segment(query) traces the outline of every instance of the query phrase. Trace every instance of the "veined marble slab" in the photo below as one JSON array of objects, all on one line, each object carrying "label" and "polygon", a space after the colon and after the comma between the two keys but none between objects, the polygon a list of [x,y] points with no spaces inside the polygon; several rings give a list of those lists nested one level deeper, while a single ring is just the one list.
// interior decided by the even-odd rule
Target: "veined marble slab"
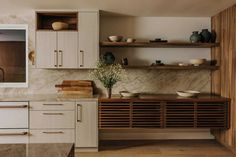
[{"label": "veined marble slab", "polygon": [[85,101],[98,100],[98,96],[96,95],[90,97],[86,97],[74,95],[70,95],[54,94],[38,94],[20,95],[12,95],[8,94],[10,95],[0,95],[0,101]]},{"label": "veined marble slab", "polygon": [[0,147],[0,156],[3,157],[74,157],[74,145],[72,144],[1,144]]}]

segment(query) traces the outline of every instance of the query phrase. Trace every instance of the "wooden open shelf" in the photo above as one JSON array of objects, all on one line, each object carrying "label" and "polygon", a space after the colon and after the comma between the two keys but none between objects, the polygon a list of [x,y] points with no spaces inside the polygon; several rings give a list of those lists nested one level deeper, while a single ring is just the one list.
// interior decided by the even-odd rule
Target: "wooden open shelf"
[{"label": "wooden open shelf", "polygon": [[100,42],[100,47],[121,47],[119,48],[126,47],[134,47],[151,48],[208,48],[217,47],[221,45],[218,43],[199,43],[181,42],[170,42],[164,43],[160,42],[156,43],[144,42],[136,42],[132,43],[122,42],[110,42],[104,41],[106,42]]},{"label": "wooden open shelf", "polygon": [[151,69],[156,70],[218,70],[219,68],[219,66],[204,66],[206,65],[202,66],[204,65],[200,66],[181,66],[175,65],[177,66],[171,65],[165,65],[163,66],[124,66],[125,69],[148,69],[153,70]]},{"label": "wooden open shelf", "polygon": [[53,30],[52,27],[52,23],[55,22],[64,22],[70,25],[68,29],[69,31],[74,30],[78,30],[78,12],[36,12],[36,30]]}]

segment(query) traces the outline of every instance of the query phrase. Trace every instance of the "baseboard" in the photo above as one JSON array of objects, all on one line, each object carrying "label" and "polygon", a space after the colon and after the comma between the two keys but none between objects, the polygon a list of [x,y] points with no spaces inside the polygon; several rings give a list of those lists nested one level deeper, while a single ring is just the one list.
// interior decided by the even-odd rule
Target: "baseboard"
[{"label": "baseboard", "polygon": [[99,139],[102,140],[158,140],[177,139],[214,139],[214,136],[211,134],[209,129],[119,129],[115,129],[111,130],[100,130],[99,135]]},{"label": "baseboard", "polygon": [[98,152],[98,148],[97,147],[93,148],[95,147],[89,148],[80,148],[76,147],[75,150],[75,152]]}]

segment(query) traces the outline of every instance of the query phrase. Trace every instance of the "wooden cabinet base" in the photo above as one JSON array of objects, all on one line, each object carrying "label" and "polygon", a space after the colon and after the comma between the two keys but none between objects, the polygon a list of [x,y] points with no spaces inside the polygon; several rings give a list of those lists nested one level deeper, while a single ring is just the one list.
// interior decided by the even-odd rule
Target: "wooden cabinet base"
[{"label": "wooden cabinet base", "polygon": [[191,98],[183,100],[182,102],[179,98],[174,101],[174,99],[169,100],[169,101],[165,99],[161,100],[159,99],[155,101],[154,99],[151,100],[137,99],[121,99],[119,103],[119,99],[111,100],[113,99],[107,100],[104,99],[100,100],[99,109],[99,129],[119,129],[156,128],[199,128],[222,129],[228,129],[230,124],[229,121],[230,106],[230,102],[225,98],[209,99],[199,99],[199,100],[195,98],[191,100]]}]

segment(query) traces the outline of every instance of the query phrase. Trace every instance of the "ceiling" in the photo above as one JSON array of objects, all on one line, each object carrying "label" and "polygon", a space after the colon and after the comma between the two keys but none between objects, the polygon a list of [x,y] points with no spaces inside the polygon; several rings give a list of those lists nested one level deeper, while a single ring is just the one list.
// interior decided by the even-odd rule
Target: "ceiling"
[{"label": "ceiling", "polygon": [[1,0],[0,13],[6,12],[8,13],[13,12],[17,12],[35,9],[74,9],[98,9],[106,11],[125,15],[138,16],[170,16],[175,17],[179,16],[188,17],[207,17],[212,16],[216,14],[230,6],[236,4],[236,0]]}]

